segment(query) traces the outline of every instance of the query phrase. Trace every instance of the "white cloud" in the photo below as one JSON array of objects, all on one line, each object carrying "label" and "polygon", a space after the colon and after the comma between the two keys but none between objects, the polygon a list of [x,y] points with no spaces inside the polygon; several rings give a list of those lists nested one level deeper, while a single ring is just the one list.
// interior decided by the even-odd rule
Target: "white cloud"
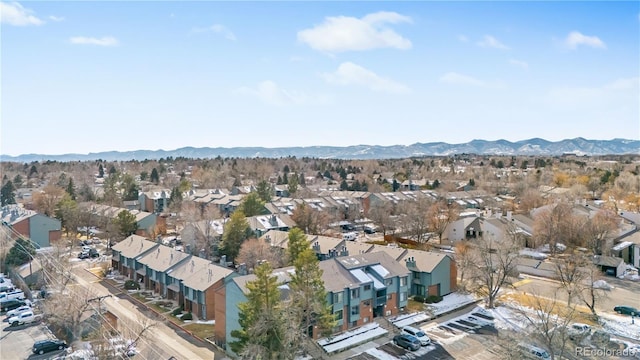
[{"label": "white cloud", "polygon": [[238,39],[236,37],[235,35],[230,29],[225,26],[221,24],[214,24],[210,26],[205,28],[194,28],[192,31],[196,33],[211,32],[222,35],[223,36],[228,40],[234,41]]},{"label": "white cloud", "polygon": [[529,66],[527,62],[521,60],[513,59],[509,59],[509,63],[512,65],[519,67],[520,67],[525,70],[529,70],[528,69]]},{"label": "white cloud", "polygon": [[120,43],[115,37],[107,36],[100,38],[78,36],[76,37],[72,37],[68,40],[73,44],[84,45],[89,45],[106,46],[104,47],[112,46],[116,46]]},{"label": "white cloud", "polygon": [[367,69],[351,62],[343,62],[334,73],[327,73],[322,75],[325,80],[329,83],[343,85],[357,85],[364,86],[374,91],[394,93],[405,93],[411,90],[406,86],[393,80],[382,77]]},{"label": "white cloud", "polygon": [[65,20],[65,19],[66,18],[57,16],[51,15],[47,17],[49,18],[49,19],[55,22],[61,22]]},{"label": "white cloud", "polygon": [[259,83],[256,88],[248,87],[243,87],[233,90],[235,94],[247,95],[257,98],[267,105],[277,106],[280,107],[290,105],[300,105],[320,103],[324,103],[328,102],[328,98],[320,96],[313,97],[301,92],[285,90],[272,80],[267,80]]},{"label": "white cloud", "polygon": [[465,75],[454,72],[448,72],[440,77],[439,82],[450,84],[465,85],[480,86],[484,86],[485,84],[484,82],[478,79]]},{"label": "white cloud", "polygon": [[387,24],[410,23],[412,18],[393,12],[376,12],[360,18],[343,16],[327,17],[323,23],[312,28],[299,31],[297,35],[298,41],[305,43],[315,50],[332,53],[351,51],[359,51],[383,48],[410,49],[412,45],[411,41],[403,37],[387,26]]},{"label": "white cloud", "polygon": [[570,49],[576,49],[578,46],[583,45],[589,46],[595,48],[600,48],[605,49],[606,45],[601,39],[596,36],[588,36],[581,33],[577,31],[573,31],[568,34],[565,40],[565,45]]},{"label": "white cloud", "polygon": [[482,40],[477,42],[476,44],[481,47],[491,48],[502,49],[509,49],[509,47],[502,43],[497,39],[494,37],[490,35],[484,35],[483,39]]},{"label": "white cloud", "polygon": [[33,15],[33,11],[29,9],[25,8],[17,2],[0,2],[0,22],[16,26],[41,25],[45,23],[44,21]]},{"label": "white cloud", "polygon": [[458,37],[457,37],[460,42],[465,42],[465,43],[469,41],[468,37],[464,35],[460,34],[462,35],[458,35]]}]

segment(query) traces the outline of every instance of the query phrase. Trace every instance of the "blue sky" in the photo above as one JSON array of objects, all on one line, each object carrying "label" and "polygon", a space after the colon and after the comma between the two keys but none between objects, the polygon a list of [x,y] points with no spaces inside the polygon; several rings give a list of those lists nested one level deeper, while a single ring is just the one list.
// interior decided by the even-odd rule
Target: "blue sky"
[{"label": "blue sky", "polygon": [[1,2],[1,154],[14,155],[30,153],[52,154],[145,149],[173,149],[185,146],[204,147],[348,145],[363,144],[389,145],[439,141],[459,144],[475,139],[516,141],[536,137],[552,140],[579,137],[594,139],[640,139],[640,6],[638,2],[210,2],[23,2]]}]

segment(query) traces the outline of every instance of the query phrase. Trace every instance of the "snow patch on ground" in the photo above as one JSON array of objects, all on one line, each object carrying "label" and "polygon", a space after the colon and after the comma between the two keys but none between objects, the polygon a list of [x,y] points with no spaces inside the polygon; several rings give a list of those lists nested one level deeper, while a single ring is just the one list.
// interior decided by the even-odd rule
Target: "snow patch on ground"
[{"label": "snow patch on ground", "polygon": [[350,331],[346,332],[334,337],[330,337],[319,340],[318,343],[326,352],[330,354],[334,352],[344,350],[353,347],[384,335],[388,333],[388,331],[382,328],[376,323],[371,323]]},{"label": "snow patch on ground", "polygon": [[527,328],[529,324],[522,318],[523,317],[511,308],[503,305],[492,309],[487,309],[488,312],[494,316],[494,323],[496,328],[499,329],[520,331]]},{"label": "snow patch on ground", "polygon": [[199,320],[195,322],[198,324],[208,324],[215,325],[215,320],[206,320],[208,321],[203,320]]},{"label": "snow patch on ground", "polygon": [[625,337],[634,339],[640,341],[640,319],[636,318],[633,325],[632,320],[630,316],[623,316],[608,314],[600,314],[600,323],[605,330],[611,334]]},{"label": "snow patch on ground", "polygon": [[397,360],[397,358],[383,351],[376,348],[372,348],[374,349],[370,349],[365,352],[366,353],[380,360]]},{"label": "snow patch on ground", "polygon": [[470,294],[451,293],[443,297],[443,299],[441,302],[427,305],[431,308],[433,315],[439,315],[451,311],[469,304],[474,302],[475,298]]},{"label": "snow patch on ground", "polygon": [[412,313],[407,315],[397,316],[399,317],[389,319],[392,324],[397,327],[400,328],[424,321],[429,319],[429,317],[426,313],[422,312]]}]

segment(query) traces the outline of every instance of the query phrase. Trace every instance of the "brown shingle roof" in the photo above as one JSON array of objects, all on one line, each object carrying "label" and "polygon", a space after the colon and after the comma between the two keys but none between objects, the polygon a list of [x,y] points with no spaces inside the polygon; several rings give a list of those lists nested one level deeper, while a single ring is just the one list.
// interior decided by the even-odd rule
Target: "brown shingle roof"
[{"label": "brown shingle roof", "polygon": [[193,275],[188,277],[183,280],[183,285],[192,289],[201,291],[205,291],[219,280],[224,278],[233,272],[231,269],[227,268],[217,265],[209,263],[206,267],[197,272]]},{"label": "brown shingle roof", "polygon": [[188,257],[189,255],[181,251],[177,251],[173,248],[163,245],[159,245],[158,247],[137,261],[145,265],[149,268],[159,272],[164,272],[176,265]]}]

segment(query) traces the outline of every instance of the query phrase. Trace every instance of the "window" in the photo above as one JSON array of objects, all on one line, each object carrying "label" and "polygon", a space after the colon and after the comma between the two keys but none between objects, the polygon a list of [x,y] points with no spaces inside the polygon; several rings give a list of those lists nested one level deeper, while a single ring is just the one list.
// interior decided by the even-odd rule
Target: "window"
[{"label": "window", "polygon": [[371,286],[372,285],[368,284],[364,286],[364,291],[369,291],[371,290]]},{"label": "window", "polygon": [[363,320],[363,324],[364,322],[365,324],[369,322],[369,317],[365,317]]},{"label": "window", "polygon": [[359,289],[352,289],[351,292],[351,297],[352,299],[356,299],[359,298]]},{"label": "window", "polygon": [[343,310],[338,310],[340,311],[335,312],[335,319],[338,320],[342,320],[343,318]]},{"label": "window", "polygon": [[363,304],[366,306],[370,306],[370,300],[367,300],[363,301]]},{"label": "window", "polygon": [[353,315],[358,315],[359,313],[359,306],[357,305],[355,306],[353,306],[352,305],[350,314]]},{"label": "window", "polygon": [[407,286],[408,281],[408,277],[405,276],[400,279],[400,285],[403,286]]},{"label": "window", "polygon": [[407,292],[401,292],[400,295],[400,301],[406,301],[407,299]]},{"label": "window", "polygon": [[385,281],[385,285],[388,286],[392,285],[393,281],[393,279],[386,279]]},{"label": "window", "polygon": [[388,294],[387,296],[387,300],[392,300],[392,294]]},{"label": "window", "polygon": [[343,293],[337,293],[333,294],[333,303],[342,303],[343,301]]},{"label": "window", "polygon": [[351,322],[350,326],[353,327],[354,327],[358,326],[357,321],[352,321],[354,322]]}]

